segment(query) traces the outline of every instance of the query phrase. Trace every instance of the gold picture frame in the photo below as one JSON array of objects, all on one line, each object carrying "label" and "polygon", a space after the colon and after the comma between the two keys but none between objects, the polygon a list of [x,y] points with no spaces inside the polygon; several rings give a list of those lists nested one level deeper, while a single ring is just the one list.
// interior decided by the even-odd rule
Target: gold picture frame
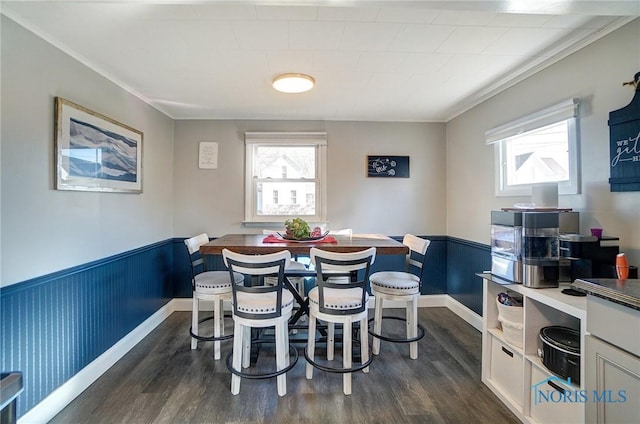
[{"label": "gold picture frame", "polygon": [[65,99],[56,96],[55,101],[55,148],[56,190],[63,190],[138,193],[142,193],[142,176],[143,132]]}]

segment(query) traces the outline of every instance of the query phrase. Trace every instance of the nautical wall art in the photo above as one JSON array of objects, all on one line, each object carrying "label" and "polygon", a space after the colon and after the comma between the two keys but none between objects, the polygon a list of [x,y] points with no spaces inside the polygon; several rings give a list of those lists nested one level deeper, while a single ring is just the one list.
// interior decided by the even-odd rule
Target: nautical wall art
[{"label": "nautical wall art", "polygon": [[367,177],[373,177],[398,178],[409,178],[409,156],[371,155],[368,158],[368,168]]},{"label": "nautical wall art", "polygon": [[56,96],[55,107],[56,190],[65,190],[142,193],[142,151],[143,133],[126,125],[67,100]]}]

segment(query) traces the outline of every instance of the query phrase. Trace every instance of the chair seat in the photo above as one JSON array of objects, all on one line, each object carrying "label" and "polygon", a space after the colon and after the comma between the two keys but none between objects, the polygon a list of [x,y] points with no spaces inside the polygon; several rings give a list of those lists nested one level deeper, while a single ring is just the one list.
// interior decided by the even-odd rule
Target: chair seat
[{"label": "chair seat", "polygon": [[411,295],[419,293],[420,279],[415,275],[407,272],[389,271],[384,271],[371,274],[370,281],[371,289],[378,292],[393,295]]},{"label": "chair seat", "polygon": [[[195,276],[195,292],[202,294],[217,294],[227,292],[231,292],[232,289],[228,271],[206,271]],[[244,278],[242,274],[234,273],[235,284],[243,282]]]},{"label": "chair seat", "polygon": [[[361,307],[362,297],[362,292],[360,288],[344,289],[338,289],[324,288],[324,301],[327,308],[339,310],[344,310],[355,309]],[[316,286],[308,294],[311,306],[319,307],[319,290]],[[368,301],[369,295],[365,293],[365,302]]]},{"label": "chair seat", "polygon": [[[256,314],[265,313],[274,313],[276,310],[276,292],[266,293],[259,296],[252,295],[244,292],[237,292],[238,302],[238,311],[248,313]],[[293,296],[289,290],[284,289],[282,292],[282,311],[284,315],[288,310],[292,309],[294,300]]]}]

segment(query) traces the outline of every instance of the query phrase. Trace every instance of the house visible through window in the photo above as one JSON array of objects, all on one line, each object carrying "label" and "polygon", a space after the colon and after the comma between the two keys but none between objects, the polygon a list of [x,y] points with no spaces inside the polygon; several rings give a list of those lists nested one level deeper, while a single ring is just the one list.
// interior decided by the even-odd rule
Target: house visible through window
[{"label": "house visible through window", "polygon": [[[300,217],[311,222],[325,222],[326,211],[325,196],[326,133],[246,133],[246,193],[245,222],[281,222],[293,216]],[[285,199],[288,192],[290,199]],[[304,201],[300,202],[301,197]]]},{"label": "house visible through window", "polygon": [[560,194],[578,194],[578,165],[577,100],[572,99],[487,132],[487,144],[494,144],[496,163],[496,195],[501,196],[527,195],[531,193],[531,185],[539,183],[557,182]]}]

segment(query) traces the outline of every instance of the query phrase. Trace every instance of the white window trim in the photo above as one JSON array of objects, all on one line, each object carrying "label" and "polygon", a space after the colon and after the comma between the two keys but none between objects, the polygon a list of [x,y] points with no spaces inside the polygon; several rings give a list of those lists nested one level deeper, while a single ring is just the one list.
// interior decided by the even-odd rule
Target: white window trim
[{"label": "white window trim", "polygon": [[256,213],[256,197],[253,192],[255,186],[252,182],[253,178],[253,148],[256,144],[260,144],[313,146],[317,148],[316,167],[316,181],[323,182],[316,187],[316,216],[304,218],[309,222],[326,222],[326,217],[327,201],[326,189],[327,183],[326,162],[327,132],[245,132],[245,153],[246,157],[245,174],[245,217],[244,224],[249,226],[254,223],[263,224],[279,223],[291,218],[290,216],[265,215],[259,217]]},{"label": "white window trim", "polygon": [[581,185],[579,172],[580,160],[578,123],[579,107],[579,99],[572,98],[526,116],[494,128],[485,133],[486,145],[494,144],[495,195],[499,197],[531,195],[531,184],[518,187],[506,187],[504,179],[506,165],[503,161],[505,145],[501,141],[516,135],[562,121],[567,121],[569,135],[568,139],[569,157],[569,181],[558,183],[558,194],[579,194]]}]

